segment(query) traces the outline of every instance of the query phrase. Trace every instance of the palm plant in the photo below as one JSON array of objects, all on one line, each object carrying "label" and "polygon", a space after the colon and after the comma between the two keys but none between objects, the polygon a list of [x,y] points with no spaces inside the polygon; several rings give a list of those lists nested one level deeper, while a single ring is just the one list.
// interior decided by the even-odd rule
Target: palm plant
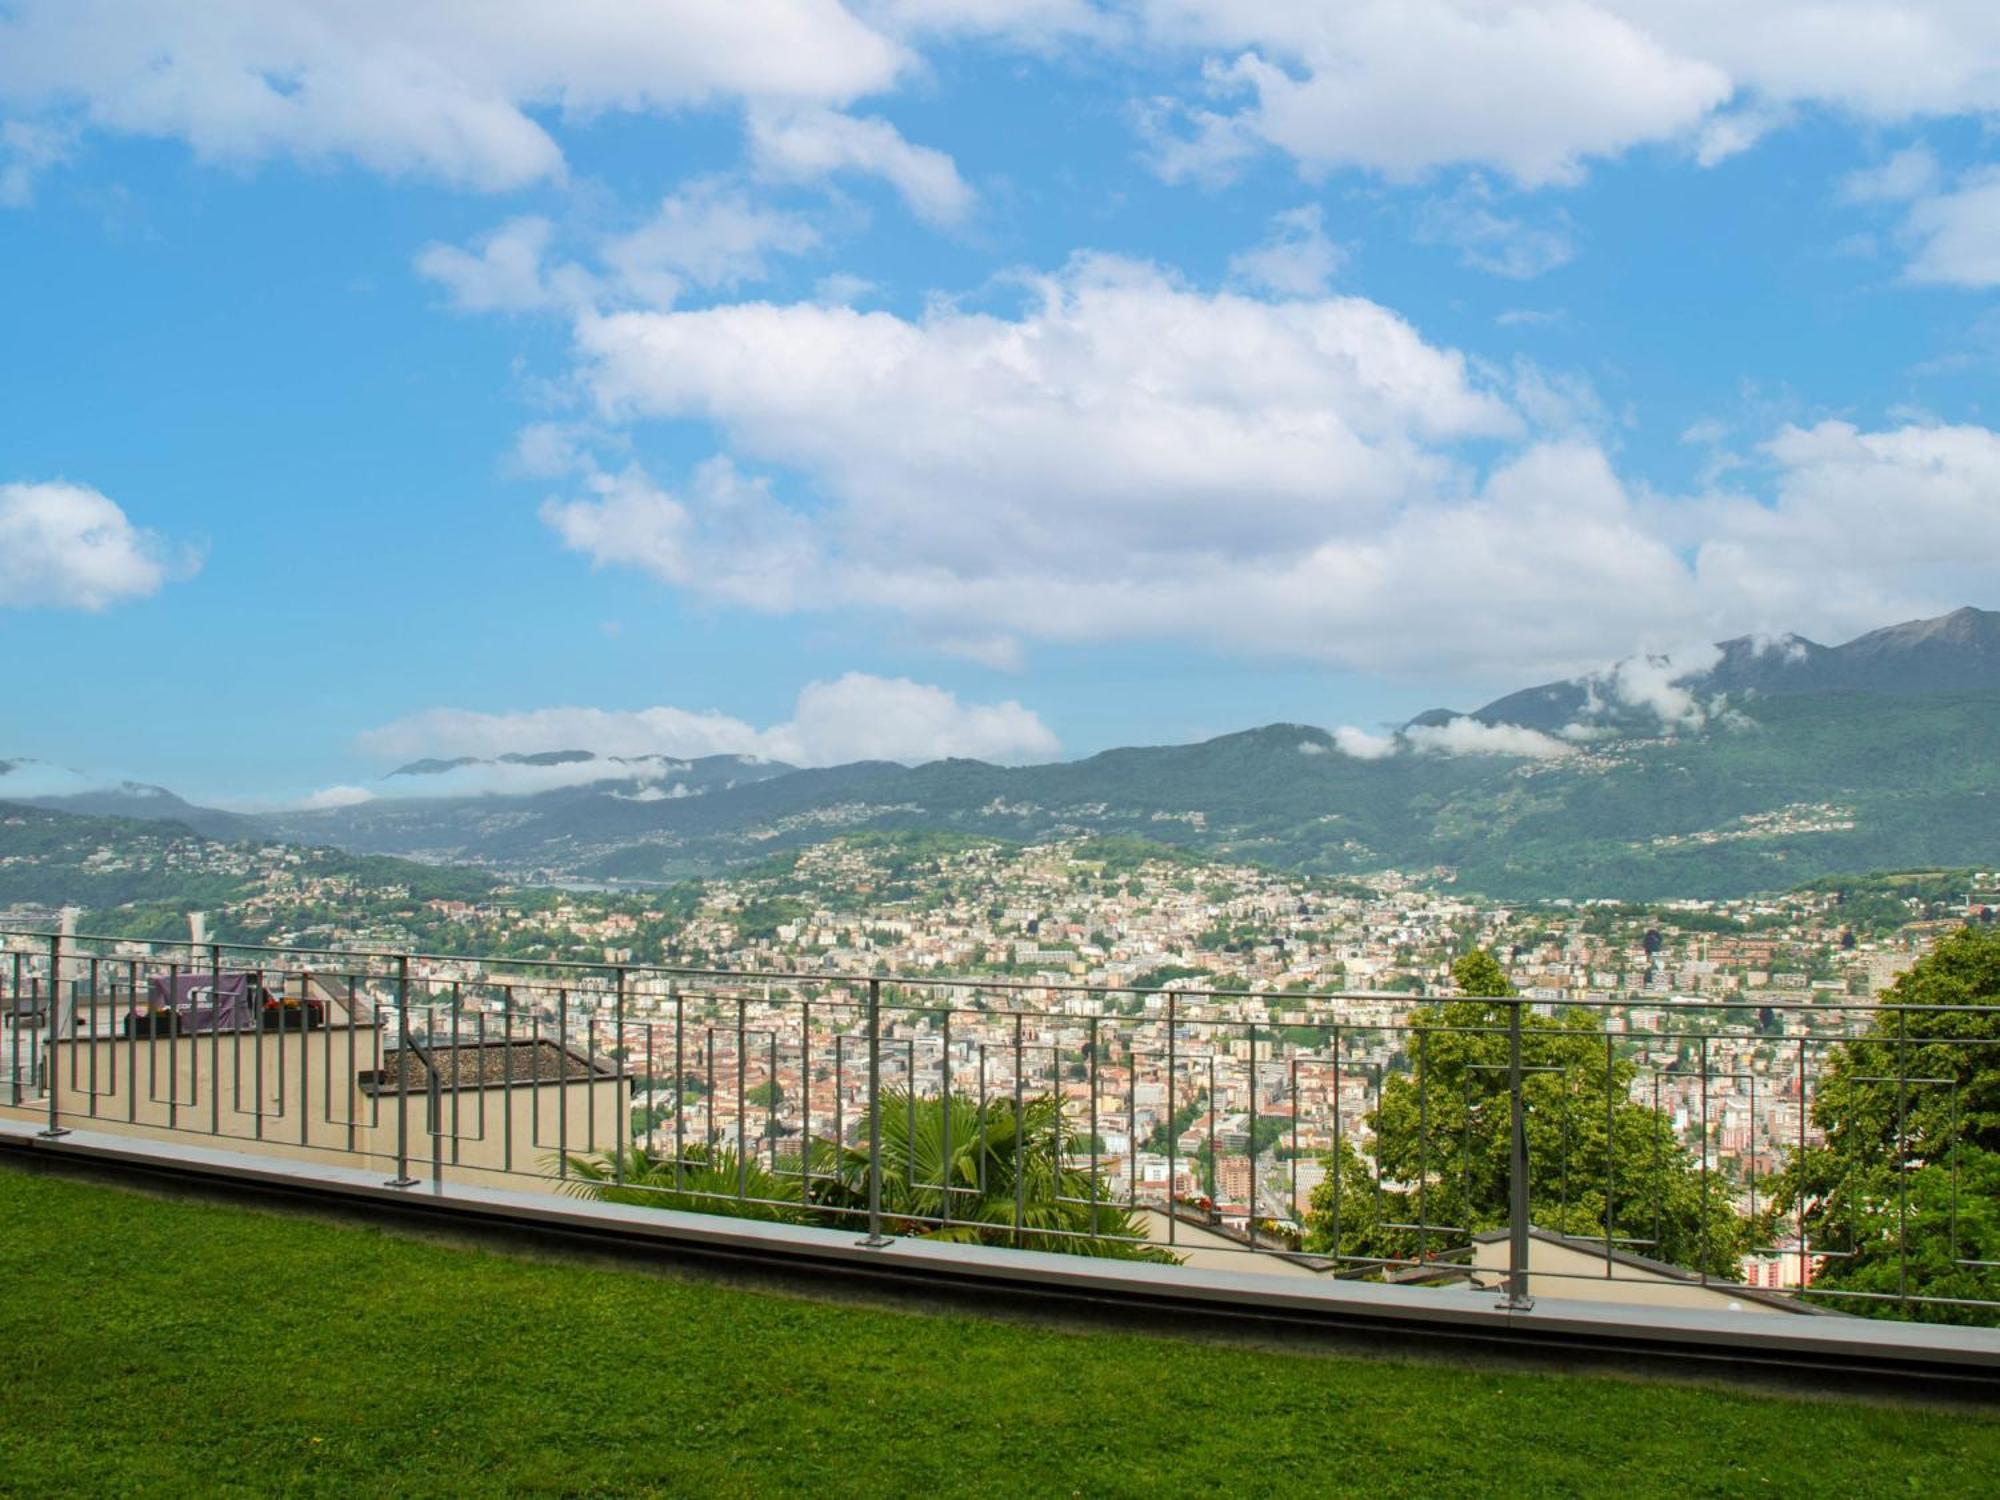
[{"label": "palm plant", "polygon": [[569,1156],[564,1192],[610,1202],[778,1222],[810,1222],[812,1217],[801,1200],[799,1176],[774,1170],[759,1160],[697,1143],[684,1146],[679,1157],[638,1144],[591,1156]]},{"label": "palm plant", "polygon": [[[980,1102],[957,1092],[928,1097],[886,1090],[880,1101],[881,1204],[895,1231],[943,1241],[989,1244],[1174,1264],[1179,1257],[1148,1241],[1134,1215],[1112,1201],[1093,1169],[1070,1165],[1080,1140],[1067,1126],[1059,1098],[1044,1096],[1017,1103],[1010,1098]],[[852,1213],[868,1203],[871,1169],[868,1146],[819,1141],[813,1146],[814,1201]]]}]

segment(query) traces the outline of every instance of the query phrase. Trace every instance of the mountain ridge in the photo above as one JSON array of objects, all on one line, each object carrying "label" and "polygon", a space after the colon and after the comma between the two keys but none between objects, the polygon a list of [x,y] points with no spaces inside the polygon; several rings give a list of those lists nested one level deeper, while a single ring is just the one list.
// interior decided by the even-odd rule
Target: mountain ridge
[{"label": "mountain ridge", "polygon": [[[1721,643],[1697,673],[1639,672],[1628,666],[1494,700],[1540,704],[1550,728],[1509,718],[1443,715],[1437,733],[1361,738],[1295,722],[1264,725],[1188,745],[1114,747],[1077,760],[1011,768],[968,759],[796,768],[761,762],[752,778],[737,757],[706,757],[718,779],[696,791],[658,765],[603,758],[618,774],[599,779],[571,753],[511,772],[584,770],[582,779],[537,790],[379,798],[355,805],[260,815],[249,821],[260,837],[485,867],[513,877],[658,880],[718,872],[849,831],[938,829],[1024,841],[1075,835],[1125,835],[1322,874],[1436,870],[1493,897],[1719,895],[1783,888],[1838,870],[2000,862],[2000,616],[1973,610],[1884,628],[1834,648],[1791,637]],[[1554,689],[1630,711],[1603,713],[1576,734]],[[169,805],[147,796],[126,804],[164,814]],[[1462,719],[1495,733],[1457,733]]]}]

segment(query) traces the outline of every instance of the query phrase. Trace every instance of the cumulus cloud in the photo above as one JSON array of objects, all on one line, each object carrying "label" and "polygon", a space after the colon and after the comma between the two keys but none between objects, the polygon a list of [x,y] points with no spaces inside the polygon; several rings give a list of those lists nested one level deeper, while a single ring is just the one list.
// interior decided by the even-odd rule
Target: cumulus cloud
[{"label": "cumulus cloud", "polygon": [[1357,0],[1335,7],[1300,6],[1283,0],[1157,0],[1147,8],[1156,35],[1217,49],[1209,84],[1233,86],[1248,102],[1200,121],[1200,133],[1213,137],[1220,127],[1278,148],[1312,171],[1361,166],[1404,179],[1445,164],[1485,164],[1528,186],[1575,181],[1587,160],[1691,131],[1733,93],[1730,75],[1714,63],[1677,51],[1608,6],[1567,1],[1493,4],[1483,0]]},{"label": "cumulus cloud", "polygon": [[744,476],[727,458],[714,458],[698,467],[689,486],[677,494],[658,486],[644,470],[632,465],[612,474],[589,469],[582,481],[591,498],[545,501],[540,515],[568,548],[586,555],[598,566],[633,566],[711,599],[773,613],[827,605],[837,598],[820,544],[806,518],[773,500],[767,481]]},{"label": "cumulus cloud", "polygon": [[[939,686],[850,672],[836,679],[809,683],[798,695],[791,719],[763,728],[726,714],[664,706],[628,711],[565,706],[507,714],[440,708],[419,713],[362,734],[357,741],[364,755],[385,759],[479,757],[535,753],[555,748],[588,750],[602,756],[667,756],[683,759],[732,753],[814,767],[875,758],[915,763],[956,756],[1003,761],[1042,760],[1057,754],[1058,742],[1039,716],[1016,701],[969,705]],[[509,770],[554,772],[558,782],[603,774],[562,767],[516,767]]]},{"label": "cumulus cloud", "polygon": [[194,557],[133,524],[118,505],[88,485],[56,482],[0,484],[0,608],[62,607],[95,611],[155,593],[176,572],[193,570]]},{"label": "cumulus cloud", "polygon": [[593,0],[586,6],[550,6],[542,0],[199,0],[171,5],[139,0],[16,0],[0,23],[0,102],[25,117],[60,114],[96,130],[183,140],[203,159],[252,163],[284,154],[311,161],[334,160],[486,190],[508,189],[563,174],[563,153],[543,122],[551,112],[585,115],[611,110],[657,112],[743,100],[799,106],[837,106],[890,85],[911,61],[905,48],[834,0]]},{"label": "cumulus cloud", "polygon": [[1539,760],[1560,758],[1573,752],[1574,747],[1562,740],[1529,728],[1507,724],[1491,725],[1463,715],[1441,724],[1418,724],[1380,735],[1350,725],[1337,728],[1332,735],[1335,749],[1356,760],[1375,761],[1408,754],[1447,756],[1494,756]]},{"label": "cumulus cloud", "polygon": [[1449,756],[1486,755],[1538,759],[1555,759],[1573,753],[1573,747],[1561,740],[1535,730],[1508,724],[1488,724],[1470,717],[1456,717],[1440,725],[1412,725],[1401,735],[1414,752]]},{"label": "cumulus cloud", "polygon": [[1233,160],[1259,145],[1282,150],[1310,172],[1354,166],[1405,179],[1445,165],[1484,166],[1528,187],[1574,182],[1590,163],[1650,144],[1684,141],[1696,161],[1708,166],[1748,148],[1802,105],[1820,105],[1878,124],[2000,110],[2000,10],[1959,0],[1767,0],[1747,8],[1734,0],[1353,0],[1338,6],[1304,6],[1288,0],[1141,0],[1136,10],[1153,43],[1195,49],[1209,58],[1195,102],[1184,104],[1185,129],[1160,149],[1168,171]]},{"label": "cumulus cloud", "polygon": [[1330,532],[1364,535],[1403,499],[1455,483],[1454,467],[1433,445],[1465,436],[1508,434],[1519,424],[1503,400],[1474,381],[1462,356],[1430,347],[1396,314],[1358,297],[1278,303],[1192,290],[1152,267],[1093,256],[1029,285],[1029,305],[1018,319],[936,305],[918,319],[815,304],[741,304],[681,312],[584,318],[576,329],[585,382],[607,420],[705,419],[727,435],[738,457],[807,472],[841,507],[814,529],[853,581],[885,568],[922,595],[978,574],[1129,573],[1133,583],[1186,557],[1291,556]]},{"label": "cumulus cloud", "polygon": [[[1839,424],[1784,430],[1729,471],[1735,487],[1670,498],[1626,483],[1601,445],[1611,420],[1588,385],[1525,364],[1508,375],[1429,342],[1392,311],[1359,297],[1301,296],[1274,301],[1193,287],[1158,266],[1084,254],[1053,274],[1025,275],[1017,312],[973,311],[941,297],[916,317],[810,302],[584,314],[575,321],[576,382],[611,433],[659,422],[706,424],[724,451],[678,484],[572,452],[576,492],[551,497],[542,515],[564,544],[603,567],[637,567],[698,599],[774,611],[856,609],[904,616],[930,641],[1008,664],[1025,643],[1149,639],[1510,685],[1528,673],[1566,676],[1624,651],[1780,628],[1839,634],[1980,597],[1991,588],[1978,545],[2000,514],[1963,499],[1994,487],[1992,431],[1914,421],[1873,434]],[[1476,600],[1480,629],[1465,629],[1467,602]]]},{"label": "cumulus cloud", "polygon": [[803,253],[819,244],[818,231],[802,217],[754,200],[741,186],[717,179],[697,179],[662,199],[655,212],[635,227],[597,236],[589,251],[597,270],[550,254],[556,226],[540,215],[510,219],[464,246],[434,243],[423,248],[414,261],[418,274],[443,286],[455,308],[468,313],[569,311],[620,302],[669,307],[688,289],[725,289],[766,278],[774,256]]},{"label": "cumulus cloud", "polygon": [[1252,286],[1283,296],[1322,296],[1347,256],[1325,233],[1323,208],[1315,203],[1278,213],[1273,217],[1271,235],[1263,244],[1232,256],[1229,264],[1232,276]]},{"label": "cumulus cloud", "polygon": [[1668,652],[1640,654],[1617,663],[1603,678],[1593,679],[1612,703],[1652,714],[1664,727],[1699,729],[1722,705],[1700,697],[1689,683],[1709,672],[1720,658],[1720,651],[1712,645],[1704,644]]},{"label": "cumulus cloud", "polygon": [[1905,274],[1911,280],[1980,290],[2000,286],[2000,168],[1986,167],[1964,174],[1951,189],[1920,200],[1911,205],[1904,226],[1905,236],[1914,246]]},{"label": "cumulus cloud", "polygon": [[933,148],[912,144],[888,121],[873,117],[858,117],[826,109],[753,113],[750,123],[751,152],[760,172],[769,177],[789,181],[813,181],[849,172],[881,177],[894,188],[918,217],[945,226],[963,221],[973,205],[975,196],[948,155]]},{"label": "cumulus cloud", "polygon": [[1827,421],[1808,427],[1787,426],[1762,447],[1774,473],[1775,497],[1769,502],[1737,494],[1690,507],[1685,519],[1699,530],[1694,564],[1697,590],[1707,602],[1733,604],[1738,618],[1750,616],[1748,601],[1760,603],[1750,624],[1831,639],[1888,620],[1932,614],[1991,593],[1991,559],[2000,553],[2000,510],[1991,500],[2000,490],[2000,433],[1980,426],[1914,423],[1870,433],[1848,422]]},{"label": "cumulus cloud", "polygon": [[766,278],[772,256],[801,254],[819,244],[819,232],[802,217],[753,200],[739,185],[704,178],[666,197],[647,221],[635,229],[609,238],[600,249],[603,261],[622,286],[645,301],[664,306],[674,302],[684,285],[705,289],[729,288]]},{"label": "cumulus cloud", "polygon": [[414,263],[419,274],[443,286],[456,309],[471,313],[540,311],[585,303],[594,293],[594,283],[589,274],[571,263],[550,267],[544,263],[554,226],[540,216],[524,216],[510,220],[477,239],[470,248],[434,243],[420,251]]},{"label": "cumulus cloud", "polygon": [[1352,758],[1363,760],[1378,760],[1397,754],[1401,746],[1395,734],[1375,734],[1353,726],[1341,726],[1333,732],[1333,744],[1342,753]]}]

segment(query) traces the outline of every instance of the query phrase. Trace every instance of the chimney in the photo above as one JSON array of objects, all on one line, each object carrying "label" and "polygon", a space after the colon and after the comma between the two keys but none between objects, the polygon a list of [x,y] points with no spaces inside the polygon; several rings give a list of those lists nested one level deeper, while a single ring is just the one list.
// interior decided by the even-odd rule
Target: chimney
[{"label": "chimney", "polygon": [[207,941],[206,912],[195,911],[188,915],[189,937],[191,956],[196,963],[201,962]]}]

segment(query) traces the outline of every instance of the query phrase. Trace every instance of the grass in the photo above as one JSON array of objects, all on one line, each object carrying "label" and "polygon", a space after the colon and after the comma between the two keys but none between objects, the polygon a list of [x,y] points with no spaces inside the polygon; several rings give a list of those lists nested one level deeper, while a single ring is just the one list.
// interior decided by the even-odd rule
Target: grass
[{"label": "grass", "polygon": [[1689,1386],[1302,1353],[835,1303],[596,1265],[460,1247],[381,1230],[0,1169],[0,1492],[11,1494],[235,1494],[1176,1495],[1190,1492],[1543,1495],[1989,1494],[2000,1465],[2000,1419],[1967,1411],[1789,1399]]}]

